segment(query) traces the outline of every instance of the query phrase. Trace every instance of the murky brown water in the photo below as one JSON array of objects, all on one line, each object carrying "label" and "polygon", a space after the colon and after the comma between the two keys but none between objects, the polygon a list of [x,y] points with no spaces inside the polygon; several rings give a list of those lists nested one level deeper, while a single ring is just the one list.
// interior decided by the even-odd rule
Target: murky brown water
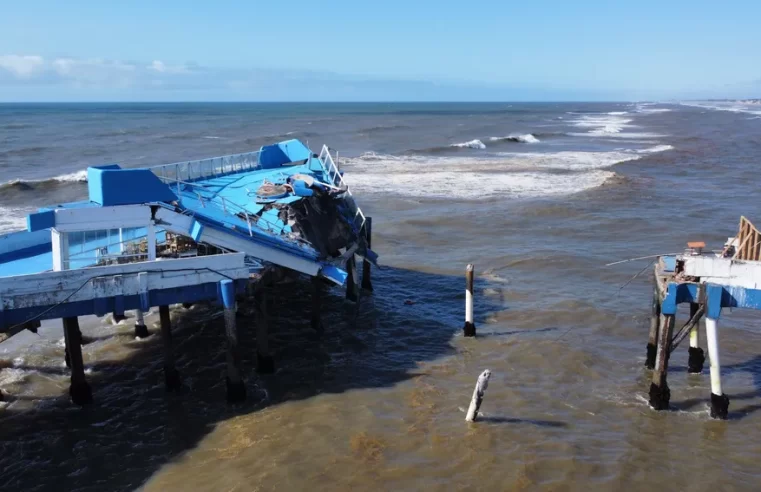
[{"label": "murky brown water", "polygon": [[[96,403],[85,409],[74,408],[61,396],[67,389],[60,330],[51,325],[32,350],[7,351],[2,387],[13,399],[0,420],[0,471],[4,490],[145,490],[149,491],[352,490],[756,490],[761,482],[761,336],[758,313],[726,310],[719,321],[724,386],[731,400],[729,421],[711,421],[707,406],[710,393],[708,375],[686,374],[687,347],[680,347],[671,360],[672,412],[652,412],[646,401],[650,373],[643,368],[649,316],[651,278],[648,270],[621,289],[648,261],[605,267],[607,262],[640,255],[679,251],[688,239],[702,239],[717,247],[734,232],[740,213],[761,218],[757,197],[759,178],[746,163],[761,148],[748,136],[728,141],[701,133],[720,124],[731,129],[739,116],[725,113],[701,123],[697,113],[677,117],[676,110],[657,132],[669,127],[676,150],[617,165],[618,182],[573,195],[529,200],[440,201],[430,198],[388,200],[384,195],[367,193],[360,203],[374,219],[374,244],[385,268],[374,273],[375,294],[364,297],[358,314],[336,288],[325,305],[325,333],[320,336],[309,330],[307,286],[297,283],[276,287],[272,343],[278,373],[267,377],[255,374],[253,317],[243,316],[239,322],[249,398],[240,408],[225,405],[223,325],[220,313],[204,306],[174,310],[178,364],[186,388],[178,396],[164,393],[160,340],[133,341],[130,322],[115,328],[96,319],[83,329],[97,340],[83,348]],[[462,338],[464,266],[476,263],[476,339]],[[463,420],[477,376],[487,367],[493,373],[478,423]]]}]

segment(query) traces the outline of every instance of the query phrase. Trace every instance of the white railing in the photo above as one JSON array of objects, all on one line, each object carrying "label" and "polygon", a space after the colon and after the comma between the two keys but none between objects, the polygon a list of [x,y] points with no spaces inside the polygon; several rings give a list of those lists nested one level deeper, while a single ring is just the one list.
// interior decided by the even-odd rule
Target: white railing
[{"label": "white railing", "polygon": [[364,227],[366,220],[365,216],[357,204],[352,194],[348,185],[343,178],[338,167],[331,156],[330,149],[324,144],[318,159],[325,172],[326,172],[331,184],[341,189],[345,190],[346,196],[346,200],[351,210],[354,215],[353,219],[358,231],[362,231]]},{"label": "white railing", "polygon": [[251,152],[204,159],[154,166],[149,169],[165,183],[170,184],[176,184],[179,191],[182,184],[189,183],[202,179],[238,172],[250,170],[257,168],[260,151]]}]

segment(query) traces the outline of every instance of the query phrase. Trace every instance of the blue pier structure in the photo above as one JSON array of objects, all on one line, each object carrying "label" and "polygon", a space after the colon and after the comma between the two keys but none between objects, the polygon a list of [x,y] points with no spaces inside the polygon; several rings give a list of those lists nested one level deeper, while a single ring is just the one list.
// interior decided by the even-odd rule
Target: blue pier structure
[{"label": "blue pier structure", "polygon": [[[701,318],[704,318],[711,380],[711,417],[725,420],[728,414],[729,400],[721,385],[721,370],[718,334],[718,322],[723,308],[741,308],[761,310],[761,234],[743,217],[738,235],[728,239],[721,253],[703,252],[704,243],[689,243],[685,254],[660,257],[655,267],[655,279],[652,314],[647,352],[646,366],[654,371],[650,390],[650,405],[657,410],[668,409],[670,396],[667,380],[669,354],[684,340],[689,337],[689,352],[688,371],[696,375],[702,372],[706,356],[699,344],[698,332]],[[691,307],[689,321],[676,333],[673,326],[679,304],[687,304]]]},{"label": "blue pier structure", "polygon": [[[293,271],[321,282],[347,286],[347,293],[359,287],[355,256],[363,259],[368,286],[370,264],[376,264],[377,256],[370,248],[370,221],[359,208],[327,146],[317,155],[297,139],[262,147],[259,151],[147,168],[126,169],[114,164],[87,168],[88,201],[50,205],[28,216],[26,230],[0,236],[0,334],[6,338],[24,329],[36,330],[41,320],[63,318],[67,360],[72,368],[71,396],[75,403],[88,403],[91,398],[82,367],[78,316],[112,314],[119,319],[132,309],[137,314],[136,335],[148,333],[143,325],[143,313],[158,305],[161,319],[161,334],[167,347],[165,369],[168,390],[179,386],[179,377],[173,367],[169,305],[214,300],[226,309],[228,348],[233,355],[237,349],[233,296],[246,292],[250,282],[273,270]],[[229,401],[239,401],[244,394],[238,365],[239,357],[230,355],[228,373]],[[264,340],[260,344],[259,358],[271,366]]]}]

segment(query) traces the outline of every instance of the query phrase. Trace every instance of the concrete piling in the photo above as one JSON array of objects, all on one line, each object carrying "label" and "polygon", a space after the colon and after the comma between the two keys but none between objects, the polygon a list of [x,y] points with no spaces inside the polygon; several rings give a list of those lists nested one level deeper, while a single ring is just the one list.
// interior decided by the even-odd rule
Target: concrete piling
[{"label": "concrete piling", "polygon": [[[365,258],[363,262],[362,289],[372,293],[373,289],[371,279],[371,263]],[[372,217],[366,217],[365,226],[364,225],[367,243],[367,248],[370,249],[372,241]]]},{"label": "concrete piling", "polygon": [[[699,321],[696,321],[690,331],[689,338],[688,361],[688,372],[694,374],[698,374],[702,372],[705,360],[705,355],[703,349],[699,347]],[[700,306],[698,303],[690,303],[690,319],[692,320],[698,313]]]},{"label": "concrete piling", "polygon": [[463,330],[465,337],[476,337],[476,329],[473,318],[473,299],[474,277],[474,264],[468,264],[466,268],[466,281],[465,304],[465,322]]},{"label": "concrete piling", "polygon": [[159,309],[162,339],[164,347],[164,367],[165,383],[167,391],[175,391],[179,389],[181,385],[179,373],[176,368],[173,350],[171,328],[171,320],[168,305],[161,305]]},{"label": "concrete piling", "polygon": [[717,333],[717,320],[706,317],[706,330],[707,346],[709,355],[710,363],[711,393],[711,408],[710,413],[712,418],[727,419],[729,403],[729,398],[723,393],[721,383],[721,372],[719,348]]},{"label": "concrete piling", "polygon": [[77,317],[63,318],[64,336],[66,351],[71,369],[71,380],[69,392],[72,402],[77,405],[85,405],[91,403],[93,399],[91,389],[86,380],[84,369],[83,356],[81,346],[81,331],[80,331]]},{"label": "concrete piling", "polygon": [[357,272],[355,256],[352,254],[346,263],[347,278],[346,281],[346,299],[352,302],[358,302],[358,291],[357,287],[358,283],[358,272]]},{"label": "concrete piling", "polygon": [[257,344],[257,372],[261,374],[271,374],[275,372],[274,364],[274,360],[269,351],[268,330],[269,323],[267,307],[267,297],[266,290],[262,289],[258,300],[259,308],[257,311],[257,334],[256,338]]},{"label": "concrete piling", "polygon": [[222,302],[224,309],[225,329],[227,344],[227,375],[226,379],[227,397],[228,403],[238,403],[246,400],[246,389],[242,378],[240,350],[238,343],[238,337],[236,321],[236,311],[235,286],[233,281],[225,279],[220,282]]},{"label": "concrete piling", "polygon": [[649,393],[649,405],[656,410],[665,410],[669,408],[670,398],[670,390],[667,383],[667,378],[668,366],[671,342],[675,319],[674,314],[661,314],[660,319],[660,328],[656,356],[655,366]]},{"label": "concrete piling", "polygon": [[652,301],[652,306],[650,326],[645,365],[646,369],[655,369],[656,355],[661,313],[661,297],[656,283],[654,283]]},{"label": "concrete piling", "polygon": [[466,421],[471,422],[475,421],[478,415],[478,412],[482,403],[485,392],[486,391],[491,373],[489,369],[487,369],[482,372],[477,381],[473,394],[469,408],[466,414]]},{"label": "concrete piling", "polygon": [[148,337],[150,335],[147,327],[145,324],[143,311],[140,309],[136,309],[135,314],[136,320],[134,328],[134,333],[135,337],[140,339]]}]

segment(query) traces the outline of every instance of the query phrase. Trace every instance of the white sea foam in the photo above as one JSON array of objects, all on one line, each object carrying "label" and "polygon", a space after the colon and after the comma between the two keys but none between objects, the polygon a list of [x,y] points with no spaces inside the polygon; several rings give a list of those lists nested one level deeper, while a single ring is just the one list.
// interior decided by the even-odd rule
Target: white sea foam
[{"label": "white sea foam", "polygon": [[[343,163],[347,171],[346,178],[352,189],[364,194],[382,194],[415,198],[451,198],[475,200],[498,197],[525,198],[572,194],[599,186],[615,174],[605,169],[621,162],[642,159],[644,151],[621,150],[612,152],[501,153],[486,158],[462,157],[394,156],[367,153],[358,158],[346,159]],[[643,149],[648,152],[658,152],[667,150],[668,145]]]},{"label": "white sea foam", "polygon": [[657,145],[651,148],[641,149],[632,151],[641,154],[645,154],[662,152],[672,150],[675,148],[671,145],[667,145],[663,144],[661,145]]},{"label": "white sea foam", "polygon": [[485,149],[486,146],[481,140],[475,139],[467,142],[451,144],[451,147],[463,148],[480,149]]},{"label": "white sea foam", "polygon": [[507,136],[501,137],[492,137],[488,140],[493,141],[511,141],[523,143],[538,143],[541,141],[533,135],[534,134],[512,134]]},{"label": "white sea foam", "polygon": [[[87,182],[87,170],[81,170],[76,172],[60,175],[49,179],[61,182]],[[39,180],[42,181],[47,181],[45,180]]]},{"label": "white sea foam", "polygon": [[740,113],[745,113],[757,115],[761,115],[761,104],[757,103],[751,103],[743,101],[689,101],[679,103],[684,106],[695,107],[706,109],[721,111],[726,111]]},{"label": "white sea foam", "polygon": [[0,233],[5,233],[23,230],[26,228],[26,215],[35,211],[35,209],[30,207],[0,207]]},{"label": "white sea foam", "polygon": [[607,113],[608,115],[617,116],[628,114],[628,111],[612,111],[614,112],[609,112]]}]

